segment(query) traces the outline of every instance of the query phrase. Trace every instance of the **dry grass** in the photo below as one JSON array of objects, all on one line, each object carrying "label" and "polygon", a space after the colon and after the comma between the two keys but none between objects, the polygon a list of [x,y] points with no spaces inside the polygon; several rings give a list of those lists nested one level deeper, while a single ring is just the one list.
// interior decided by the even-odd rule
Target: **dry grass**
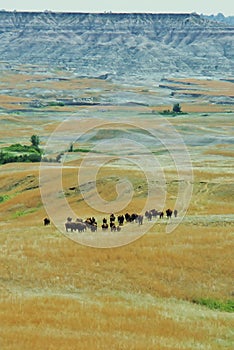
[{"label": "dry grass", "polygon": [[[204,97],[222,96],[233,97],[233,83],[225,81],[212,80],[192,79],[181,79],[173,78],[163,84],[173,90],[175,94],[182,95],[189,98],[191,94],[193,100],[196,100],[192,103],[188,102],[182,104],[182,108],[183,112],[190,113],[209,113],[226,112],[233,111],[233,105],[223,105],[211,103],[204,101]],[[167,109],[171,109],[171,106],[164,106],[158,108],[162,111]],[[155,110],[159,110],[156,107]]]},{"label": "dry grass", "polygon": [[210,311],[204,307],[194,305],[188,302],[195,298],[204,297],[228,299],[231,293],[232,237],[229,226],[219,227],[205,227],[194,225],[183,225],[173,234],[165,236],[162,225],[158,225],[152,232],[130,245],[116,249],[95,249],[80,246],[57,234],[53,227],[30,226],[32,220],[28,220],[27,225],[23,222],[19,222],[16,229],[12,223],[2,231],[1,238],[1,282],[2,292],[0,317],[2,326],[2,349],[16,349],[46,348],[47,344],[49,349],[76,349],[79,343],[79,349],[156,349],[221,349],[223,345],[231,349],[230,329],[232,318],[226,313]]},{"label": "dry grass", "polygon": [[26,102],[30,100],[29,98],[24,98],[15,96],[5,95],[0,95],[0,103],[1,105],[9,103],[16,103],[25,101]]},{"label": "dry grass", "polygon": [[[63,297],[56,296],[37,296],[18,300],[7,301],[2,305],[2,310],[7,315],[3,328],[4,334],[3,349],[26,349],[30,348],[39,349],[147,349],[157,349],[161,350],[170,349],[221,349],[222,344],[228,345],[228,320],[221,315],[214,321],[212,313],[199,317],[199,309],[191,307],[191,315],[186,314],[186,304],[176,303],[172,300],[166,305],[151,298],[144,298],[145,305],[140,305],[141,297],[135,295],[130,299],[126,296],[118,297],[110,295],[101,297],[94,295],[83,300],[78,296]],[[174,315],[169,314],[169,308],[173,309]],[[14,332],[14,337],[12,340],[12,332]],[[199,323],[196,318],[201,318]],[[200,309],[202,315],[204,310]],[[11,317],[14,312],[14,318]]]},{"label": "dry grass", "polygon": [[[165,234],[167,219],[157,222],[144,236],[132,243],[119,248],[102,249],[92,248],[75,243],[57,231],[53,224],[43,227],[43,219],[47,214],[41,203],[37,164],[9,164],[1,166],[0,183],[0,196],[4,199],[0,204],[0,344],[1,350],[62,349],[125,350],[211,350],[232,349],[232,338],[233,315],[227,312],[213,311],[204,306],[195,305],[192,301],[203,298],[225,301],[233,298],[232,272],[233,268],[233,177],[231,164],[228,158],[232,155],[229,144],[221,144],[212,149],[205,145],[189,149],[194,163],[193,195],[187,215],[172,234]],[[98,174],[97,189],[104,200],[116,199],[116,179],[127,177],[133,184],[135,191],[133,199],[126,210],[139,212],[143,208],[147,194],[144,173],[109,166],[101,169]],[[8,144],[13,140],[40,132],[47,136],[56,125],[57,121],[35,120],[35,125],[30,125],[26,116],[1,115],[1,122],[5,123],[1,135],[1,142]],[[104,215],[91,208],[82,200],[80,194],[68,189],[77,185],[77,169],[64,169],[62,179],[64,191],[68,194],[68,202],[78,215],[84,217],[96,215],[99,225]],[[67,81],[50,81],[49,85],[52,89],[99,88],[105,90],[119,88],[106,82],[89,79],[71,79]],[[41,85],[46,76],[16,74],[4,75],[1,85],[32,88]],[[165,207],[174,206],[178,188],[176,171],[165,167],[167,194]],[[219,116],[206,118],[205,131],[221,127],[226,136],[230,136],[231,116],[224,117],[220,126]],[[203,103],[182,105],[183,111],[208,112],[226,111],[227,106],[213,106]],[[230,85],[225,83],[189,80],[203,89],[219,89],[230,93]],[[124,111],[147,112],[149,117],[150,108],[107,106],[106,111]],[[192,123],[189,116],[170,120],[173,125],[187,127]],[[51,168],[50,174],[51,180],[49,190],[53,194],[57,174]],[[201,124],[205,120],[196,118],[196,132],[204,132]],[[18,98],[6,97],[6,103],[17,102]],[[139,88],[129,88],[132,92],[147,93]],[[79,166],[81,160],[66,164]],[[125,226],[121,232],[129,234]],[[98,109],[90,106],[89,111]],[[154,110],[166,109],[162,106]]]},{"label": "dry grass", "polygon": [[[171,235],[165,235],[165,224],[157,224],[145,236],[134,243],[121,248],[103,249],[86,248],[76,244],[57,234],[54,227],[43,229],[41,223],[33,227],[33,214],[26,220],[18,220],[17,230],[13,224],[8,224],[1,235],[3,267],[2,278],[11,283],[20,291],[25,288],[46,288],[68,292],[70,288],[74,291],[86,288],[90,291],[121,291],[149,294],[159,297],[173,297],[190,300],[203,297],[227,299],[231,297],[231,266],[232,240],[231,225],[218,223],[207,226],[201,223],[193,222],[181,224]],[[16,231],[11,238],[11,230]]]},{"label": "dry grass", "polygon": [[[124,87],[107,80],[82,78],[75,78],[66,71],[66,78],[64,81],[64,72],[58,71],[52,76],[44,74],[43,76],[36,74],[25,74],[23,71],[29,67],[18,67],[18,71],[12,72],[8,71],[1,74],[1,85],[2,89],[15,89],[24,90],[41,89],[50,90],[53,96],[58,91],[66,91],[67,96],[71,97],[76,96],[76,93],[79,89],[79,97],[98,97],[104,93],[126,92],[130,92],[142,95],[153,96],[158,96],[159,92],[153,91],[146,87],[142,86],[136,87],[132,86]],[[166,85],[173,88],[180,88],[177,92],[186,95],[197,94],[196,103],[184,103],[182,107],[183,111],[187,113],[201,113],[224,112],[229,111],[233,107],[229,105],[221,105],[204,102],[200,96],[233,96],[233,85],[231,82],[214,80],[188,79],[180,79],[172,78]],[[161,112],[167,109],[171,109],[171,106],[163,105],[150,107],[138,106],[105,106],[105,110],[118,110],[127,111],[131,110],[142,112],[156,111]],[[19,110],[19,102],[28,102],[31,100],[22,96],[0,95],[0,105],[4,108],[12,110]],[[62,112],[75,112],[78,110],[87,109],[92,110],[93,106],[62,106]],[[49,106],[46,110],[55,111],[61,111],[61,107]],[[25,111],[29,108],[25,105],[21,104],[20,109]],[[103,105],[99,107],[95,106],[95,110],[99,109],[103,109]]]},{"label": "dry grass", "polygon": [[[233,109],[230,105],[212,104],[208,102],[204,102],[198,99],[199,100],[194,103],[188,103],[184,102],[180,104],[184,113],[215,113],[224,112],[228,112]],[[162,112],[166,110],[170,110],[172,109],[172,105],[164,105],[162,106],[154,106],[150,109],[155,112]]]},{"label": "dry grass", "polygon": [[[52,226],[43,228],[42,219],[47,215],[40,205],[40,196],[37,179],[38,173],[34,164],[20,164],[18,169],[12,164],[2,166],[1,183],[1,194],[6,193],[11,197],[1,204],[0,264],[1,268],[1,280],[0,321],[2,325],[1,345],[3,350],[14,349],[81,349],[195,349],[231,349],[231,327],[233,319],[229,313],[210,310],[192,303],[193,299],[210,298],[217,300],[228,300],[233,296],[232,279],[233,223],[220,220],[212,220],[212,215],[217,211],[231,214],[233,209],[228,176],[223,178],[223,184],[213,184],[222,174],[215,174],[203,171],[195,171],[194,194],[189,211],[190,215],[170,236],[165,233],[166,221],[155,224],[147,234],[133,243],[120,248],[104,249],[89,248],[75,243],[62,235]],[[76,201],[77,196],[69,196],[69,201],[82,215],[89,216],[92,211],[84,204],[77,206]],[[71,169],[66,169],[63,179],[65,189],[74,184],[76,173]],[[174,172],[168,172],[167,176],[171,193],[177,190],[170,181],[174,179]],[[128,176],[134,181],[143,179],[142,174],[128,171]],[[111,176],[112,168],[104,168],[98,176],[106,178]],[[131,211],[142,206],[142,199],[136,196]],[[109,199],[109,187],[101,185],[100,190],[105,198]],[[124,169],[115,170],[115,176],[121,177],[125,174]],[[37,208],[35,213],[26,213],[29,208]],[[15,212],[21,212],[25,215],[14,217]],[[204,218],[200,220],[199,214],[205,214]]]},{"label": "dry grass", "polygon": [[229,157],[233,158],[234,156],[234,152],[225,150],[214,149],[212,150],[208,150],[204,152],[204,154],[213,155],[220,155],[225,157]]},{"label": "dry grass", "polygon": [[[25,190],[30,186],[37,185],[35,165],[20,164],[20,169],[13,171],[13,164],[2,167],[6,173],[1,176],[1,185],[12,198],[1,204],[2,219],[0,241],[1,291],[0,310],[0,319],[2,326],[1,344],[3,350],[14,349],[81,349],[189,349],[232,349],[231,328],[233,320],[232,315],[224,312],[210,310],[192,303],[193,299],[210,298],[217,300],[228,300],[233,296],[232,281],[233,259],[233,226],[231,222],[207,220],[222,203],[216,188],[211,187],[213,180],[222,174],[195,172],[195,190],[190,211],[193,215],[186,220],[170,235],[165,234],[165,222],[156,223],[146,235],[133,243],[120,248],[104,249],[89,248],[75,243],[56,231],[53,226],[43,228],[42,219],[46,214],[43,208],[38,208],[37,212],[12,219],[12,213],[20,208],[36,207],[40,201],[39,189]],[[74,171],[68,169],[64,178],[64,187],[69,186],[74,181]],[[232,204],[227,196],[226,213],[232,213]],[[101,176],[110,176],[111,169],[103,169]],[[82,203],[82,214],[91,213],[86,206]],[[228,188],[228,177],[221,192]],[[195,215],[202,213],[206,215],[203,220]],[[108,189],[100,188],[108,197]],[[168,173],[168,179],[173,179],[173,173]],[[123,175],[124,171],[120,168],[118,176]],[[211,205],[206,204],[212,194]],[[205,207],[199,210],[202,201]],[[136,197],[135,206],[140,205]],[[5,221],[7,215],[11,215],[9,220]]]},{"label": "dry grass", "polygon": [[193,104],[185,103],[181,103],[182,109],[185,113],[211,113],[228,112],[231,110],[233,110],[232,106],[228,105],[223,105],[213,104],[207,103],[197,102]]},{"label": "dry grass", "polygon": [[[179,87],[177,88],[185,87],[184,91],[180,89],[181,93],[196,93],[208,95],[213,96],[229,96],[233,97],[233,83],[226,81],[211,80],[193,79],[189,78],[183,79],[171,78],[173,79],[169,79],[177,84],[168,84],[168,86],[172,86],[174,88]],[[186,91],[186,87],[189,87],[189,90]]]}]

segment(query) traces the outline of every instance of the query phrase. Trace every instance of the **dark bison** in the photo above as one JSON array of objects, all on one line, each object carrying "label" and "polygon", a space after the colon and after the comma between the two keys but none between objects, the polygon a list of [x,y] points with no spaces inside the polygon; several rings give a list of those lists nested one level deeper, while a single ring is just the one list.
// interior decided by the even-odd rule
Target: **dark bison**
[{"label": "dark bison", "polygon": [[81,222],[76,222],[75,225],[75,229],[79,231],[80,232],[84,232],[86,229],[86,224]]},{"label": "dark bison", "polygon": [[107,230],[108,228],[108,224],[107,223],[103,223],[102,226],[101,226],[103,231]]},{"label": "dark bison", "polygon": [[161,219],[163,219],[164,215],[164,213],[165,212],[162,211],[158,212],[160,220]]},{"label": "dark bison", "polygon": [[91,223],[93,224],[88,224],[87,226],[91,231],[92,232],[96,232],[97,230],[97,222],[95,221],[93,222]]},{"label": "dark bison", "polygon": [[137,220],[138,224],[141,225],[143,224],[143,215],[138,215]]},{"label": "dark bison", "polygon": [[154,209],[150,210],[151,213],[153,218],[157,218],[158,212],[156,209]]},{"label": "dark bison", "polygon": [[128,213],[127,214],[126,212],[125,217],[126,222],[130,222],[131,215]]},{"label": "dark bison", "polygon": [[174,212],[174,216],[177,217],[178,213],[177,209],[175,209]]},{"label": "dark bison", "polygon": [[152,220],[152,212],[147,210],[145,213],[145,217],[150,221]]},{"label": "dark bison", "polygon": [[97,230],[97,224],[92,224],[90,228],[91,232],[96,232]]},{"label": "dark bison", "polygon": [[67,230],[67,233],[69,229],[70,229],[72,233],[75,227],[74,224],[76,223],[68,221],[65,223],[66,232]]},{"label": "dark bison", "polygon": [[116,227],[115,223],[111,221],[110,223],[110,227],[111,231],[116,231]]},{"label": "dark bison", "polygon": [[77,230],[79,232],[84,232],[86,229],[87,228],[85,223],[81,222],[73,222],[67,221],[65,224],[66,231],[68,232],[69,228],[71,231],[72,232]]},{"label": "dark bison", "polygon": [[97,231],[97,222],[95,218],[93,217],[91,218],[87,218],[85,221],[85,223],[87,227],[88,228],[93,232]]},{"label": "dark bison", "polygon": [[171,209],[167,209],[166,212],[167,218],[171,218],[172,216],[173,211]]},{"label": "dark bison", "polygon": [[134,213],[132,214],[131,214],[130,218],[130,222],[135,222],[133,221],[137,222],[138,216],[138,214]]},{"label": "dark bison", "polygon": [[110,216],[110,222],[114,222],[115,220],[116,219],[114,214],[112,213]]},{"label": "dark bison", "polygon": [[43,222],[44,220],[44,226],[50,225],[50,219],[46,217],[47,218],[44,218]]},{"label": "dark bison", "polygon": [[117,218],[119,225],[120,226],[122,226],[124,222],[124,215],[119,215]]}]

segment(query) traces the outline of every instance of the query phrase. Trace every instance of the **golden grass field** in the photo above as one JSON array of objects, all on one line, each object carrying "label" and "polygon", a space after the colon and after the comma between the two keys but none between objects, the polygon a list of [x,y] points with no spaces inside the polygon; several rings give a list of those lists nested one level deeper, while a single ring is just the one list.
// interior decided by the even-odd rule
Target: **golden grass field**
[{"label": "golden grass field", "polygon": [[[103,350],[107,349],[120,350],[211,350],[232,349],[234,344],[233,331],[234,322],[233,313],[199,304],[199,299],[210,299],[224,304],[233,299],[233,208],[234,189],[233,180],[233,149],[230,144],[223,143],[215,146],[205,145],[189,149],[193,166],[193,193],[186,217],[170,235],[165,232],[168,220],[157,221],[144,235],[130,244],[115,248],[95,248],[76,243],[56,228],[52,220],[51,226],[43,226],[43,219],[47,214],[43,205],[39,185],[39,165],[35,163],[13,163],[0,166],[0,195],[3,199],[0,205],[0,350],[7,350],[61,350]],[[136,191],[126,210],[139,212],[144,205],[146,197],[145,181],[143,172],[108,165],[99,171],[97,188],[102,198],[108,201],[116,199],[115,178],[128,177]],[[1,143],[7,145],[20,140],[19,135],[30,137],[33,132],[48,136],[58,122],[38,119],[35,124],[28,122],[22,111],[23,124],[16,115],[5,112],[7,122],[1,130]],[[198,114],[194,127],[194,133],[204,132],[203,127],[209,132],[216,132],[216,127],[223,135],[232,136],[233,114],[226,114],[221,123],[216,115],[231,106],[199,105],[200,101],[187,109],[192,113],[211,113],[209,120]],[[77,185],[77,173],[71,167],[63,172],[63,187],[69,204],[78,215],[84,218],[95,214],[100,225],[103,214],[89,207],[80,194],[68,189]],[[167,187],[166,207],[174,207],[177,193],[176,171],[165,167]],[[170,122],[179,130],[190,125],[189,115],[182,119],[174,119]],[[25,75],[16,82],[20,84],[39,77]],[[8,83],[7,76],[4,84],[14,84],[16,77],[12,76]],[[75,166],[81,161],[70,160],[66,165]],[[108,106],[108,114],[119,109],[115,106]],[[84,81],[79,84],[98,84],[97,81]],[[128,228],[124,225],[121,234],[128,233]],[[63,88],[68,88],[68,82],[63,82]],[[15,101],[12,97],[6,103]],[[65,213],[62,222],[67,219]],[[205,85],[210,89],[210,82]],[[99,229],[95,236],[101,234]],[[154,108],[161,109],[161,105]]]}]

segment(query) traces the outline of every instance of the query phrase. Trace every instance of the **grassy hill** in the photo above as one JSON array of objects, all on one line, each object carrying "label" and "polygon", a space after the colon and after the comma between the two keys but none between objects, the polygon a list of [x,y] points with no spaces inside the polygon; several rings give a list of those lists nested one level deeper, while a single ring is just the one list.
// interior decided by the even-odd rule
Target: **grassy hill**
[{"label": "grassy hill", "polygon": [[[166,220],[157,223],[141,238],[131,244],[119,248],[105,249],[97,249],[76,244],[57,231],[54,225],[43,227],[43,219],[46,214],[41,203],[38,180],[38,171],[36,164],[23,164],[15,171],[12,163],[2,166],[1,183],[1,194],[8,195],[1,203],[1,232],[0,236],[1,256],[1,285],[0,316],[2,327],[1,343],[3,349],[66,349],[123,349],[232,349],[231,330],[233,319],[233,301],[232,276],[233,221],[230,216],[232,206],[229,198],[223,208],[222,215],[214,215],[210,206],[203,208],[203,216],[199,215],[199,206],[213,196],[217,207],[224,201],[215,188],[208,186],[204,193],[199,180],[204,180],[205,174],[196,177],[196,184],[189,214],[179,227],[171,234],[165,234]],[[67,198],[82,215],[88,214],[87,209],[82,202],[75,204],[74,195]],[[73,174],[70,170],[66,176],[66,185],[73,182]],[[212,173],[208,180],[212,183]]]}]

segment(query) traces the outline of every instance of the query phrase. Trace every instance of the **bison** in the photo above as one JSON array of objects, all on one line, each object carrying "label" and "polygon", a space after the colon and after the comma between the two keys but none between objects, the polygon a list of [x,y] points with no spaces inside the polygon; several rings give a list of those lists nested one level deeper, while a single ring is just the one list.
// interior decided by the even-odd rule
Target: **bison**
[{"label": "bison", "polygon": [[109,226],[108,225],[107,223],[103,223],[102,226],[101,226],[103,231],[107,230]]},{"label": "bison", "polygon": [[167,218],[171,218],[173,211],[171,209],[167,209],[166,212]]},{"label": "bison", "polygon": [[130,222],[131,216],[128,212],[127,214],[126,212],[125,217],[126,222]]},{"label": "bison", "polygon": [[157,215],[159,215],[158,211],[155,209],[153,209],[149,212],[151,212],[153,218],[157,218]]},{"label": "bison", "polygon": [[134,213],[132,214],[131,214],[130,218],[130,222],[134,222],[135,221],[136,223],[138,216],[138,214]]},{"label": "bison", "polygon": [[50,219],[46,217],[45,219],[44,217],[44,226],[50,225]]},{"label": "bison", "polygon": [[138,224],[141,225],[143,224],[143,215],[138,215],[137,220]]},{"label": "bison", "polygon": [[73,222],[67,221],[65,224],[66,231],[68,232],[69,228],[71,231],[72,232],[77,230],[79,232],[84,232],[86,229],[87,228],[85,223],[81,222]]},{"label": "bison", "polygon": [[91,218],[87,218],[85,221],[86,226],[92,231],[92,232],[97,231],[97,222],[95,218],[93,217]]},{"label": "bison", "polygon": [[96,232],[97,230],[97,224],[95,221],[93,224],[89,225],[89,227],[91,231],[92,232]]},{"label": "bison", "polygon": [[159,213],[159,218],[162,219],[163,219],[164,215],[164,213],[165,212],[161,211],[157,213]]},{"label": "bison", "polygon": [[147,217],[150,222],[152,219],[152,212],[147,210],[145,213],[145,217]]},{"label": "bison", "polygon": [[110,222],[110,227],[111,231],[116,231],[116,226],[114,222]]},{"label": "bison", "polygon": [[117,218],[119,225],[122,226],[124,222],[124,215],[119,215]]},{"label": "bison", "polygon": [[116,219],[114,214],[112,213],[110,216],[110,222],[114,222],[115,220]]}]

